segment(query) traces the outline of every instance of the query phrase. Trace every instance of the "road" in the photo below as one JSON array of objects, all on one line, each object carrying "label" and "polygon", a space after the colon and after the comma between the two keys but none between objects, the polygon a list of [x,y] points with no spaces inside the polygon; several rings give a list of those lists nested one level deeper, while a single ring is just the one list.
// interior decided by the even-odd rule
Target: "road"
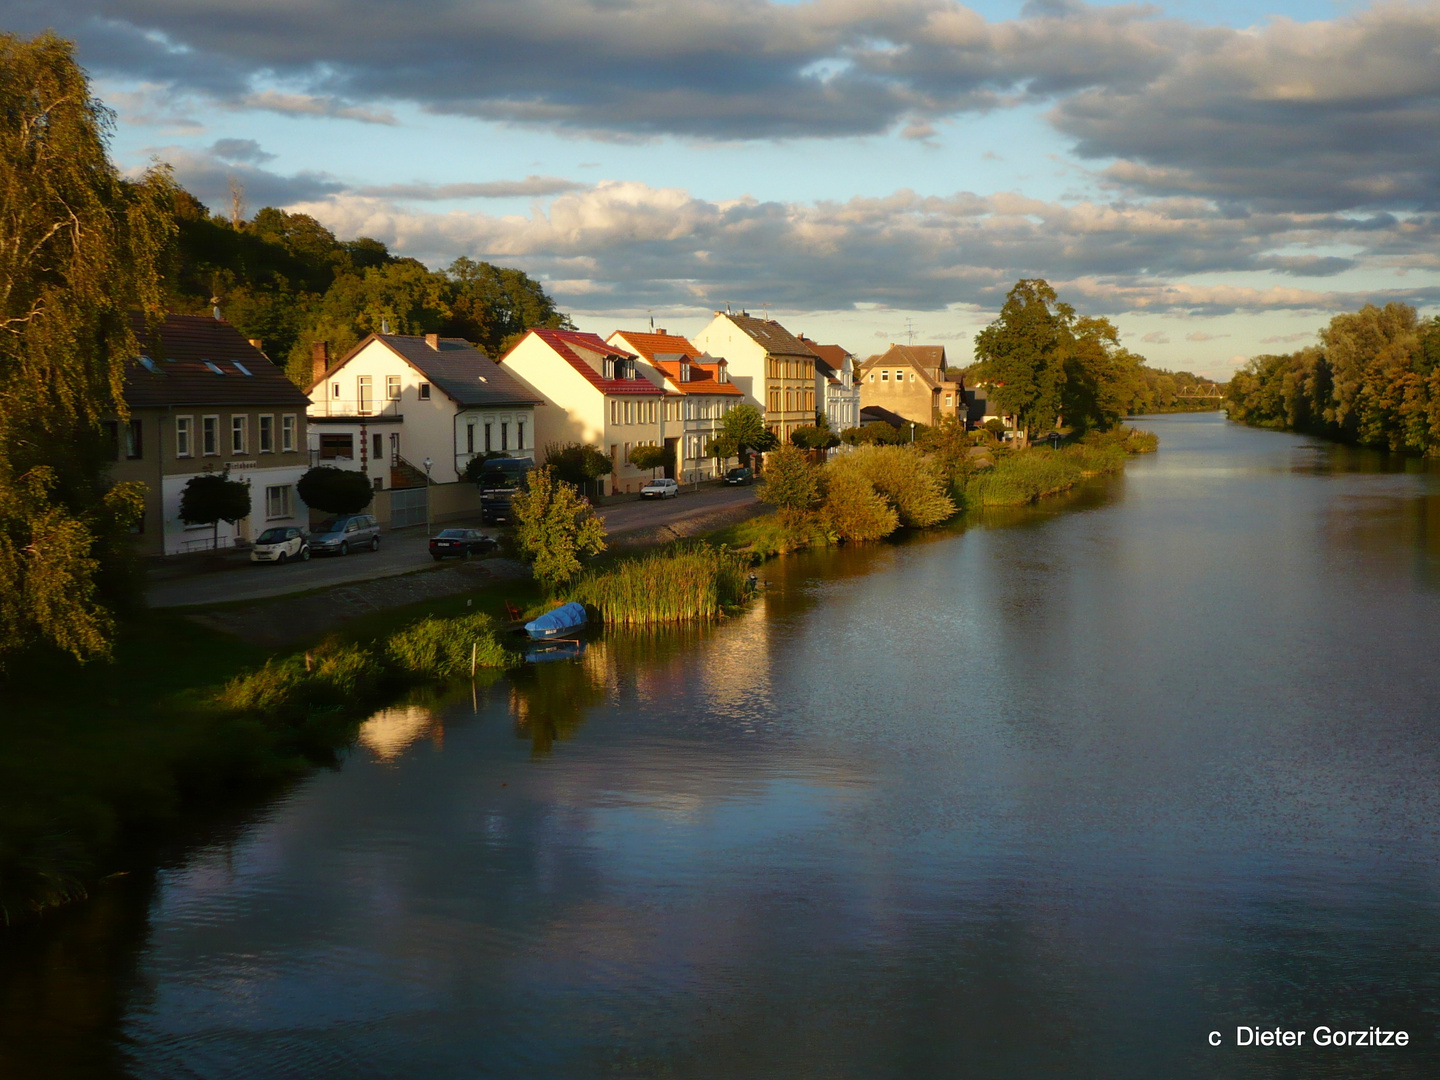
[{"label": "road", "polygon": [[[280,566],[237,560],[202,572],[187,573],[170,564],[153,577],[146,594],[151,608],[202,607],[267,598],[439,568],[428,556],[428,536],[418,528],[383,534],[380,552],[363,551],[345,556],[316,557],[305,563],[293,562]],[[754,501],[754,488],[705,487],[664,501],[624,501],[599,507],[599,515],[612,535],[674,523]]]}]

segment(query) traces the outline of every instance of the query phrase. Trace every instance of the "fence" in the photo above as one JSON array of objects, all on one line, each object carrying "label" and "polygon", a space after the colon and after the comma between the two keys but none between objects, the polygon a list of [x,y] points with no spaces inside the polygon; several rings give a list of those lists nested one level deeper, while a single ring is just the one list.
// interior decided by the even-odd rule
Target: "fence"
[{"label": "fence", "polygon": [[426,524],[428,513],[428,489],[424,487],[391,489],[389,493],[389,528],[394,529]]}]

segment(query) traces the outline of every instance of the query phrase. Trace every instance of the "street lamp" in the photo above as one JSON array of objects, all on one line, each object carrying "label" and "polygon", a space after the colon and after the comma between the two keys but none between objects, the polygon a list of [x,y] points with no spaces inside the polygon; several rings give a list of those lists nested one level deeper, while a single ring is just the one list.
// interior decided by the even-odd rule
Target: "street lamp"
[{"label": "street lamp", "polygon": [[425,499],[426,513],[426,535],[429,536],[431,529],[431,514],[429,498],[429,492],[431,471],[433,464],[433,460],[427,456],[424,460],[423,464],[426,472],[426,495]]},{"label": "street lamp", "polygon": [[914,444],[916,422],[912,421],[910,423],[911,443]]}]

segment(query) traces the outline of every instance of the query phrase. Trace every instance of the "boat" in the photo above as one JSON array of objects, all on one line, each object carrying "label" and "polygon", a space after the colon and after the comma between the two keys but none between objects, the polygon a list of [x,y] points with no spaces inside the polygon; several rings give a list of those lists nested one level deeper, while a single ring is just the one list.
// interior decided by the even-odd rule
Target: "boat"
[{"label": "boat", "polygon": [[585,650],[585,641],[574,638],[563,639],[538,642],[527,649],[524,658],[527,663],[536,664],[558,661],[573,660],[582,656]]},{"label": "boat", "polygon": [[551,610],[524,625],[525,630],[532,639],[544,639],[553,638],[578,629],[586,623],[587,617],[584,606],[577,602],[569,602]]}]

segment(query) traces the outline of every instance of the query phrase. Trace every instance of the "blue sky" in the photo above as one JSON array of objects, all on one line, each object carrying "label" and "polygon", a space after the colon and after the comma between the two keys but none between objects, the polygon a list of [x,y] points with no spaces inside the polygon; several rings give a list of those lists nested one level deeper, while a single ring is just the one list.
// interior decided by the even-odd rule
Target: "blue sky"
[{"label": "blue sky", "polygon": [[1224,376],[1248,355],[1304,345],[1332,314],[1370,300],[1405,299],[1429,313],[1440,295],[1434,240],[1440,128],[1440,5],[1329,3],[1103,5],[926,0],[690,0],[423,0],[400,6],[340,0],[51,0],[12,0],[6,29],[28,34],[49,25],[70,38],[119,120],[113,152],[127,170],[160,157],[194,193],[218,208],[233,176],[244,182],[251,209],[274,204],[310,212],[343,236],[370,234],[437,267],[462,254],[520,267],[542,279],[582,327],[604,333],[654,317],[672,330],[695,331],[724,302],[768,310],[792,328],[866,354],[913,329],[961,360],[1017,276],[1045,276],[1081,311],[1111,316],[1129,346],[1159,364]]}]

